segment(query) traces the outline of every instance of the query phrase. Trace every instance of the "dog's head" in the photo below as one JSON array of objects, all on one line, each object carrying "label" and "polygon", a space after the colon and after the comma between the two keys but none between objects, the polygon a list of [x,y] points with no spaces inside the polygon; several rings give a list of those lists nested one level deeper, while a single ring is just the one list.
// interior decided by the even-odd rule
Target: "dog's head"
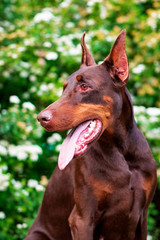
[{"label": "dog's head", "polygon": [[38,119],[44,128],[49,131],[58,131],[67,130],[73,128],[62,145],[63,150],[60,154],[60,159],[65,159],[68,150],[69,160],[60,160],[59,166],[62,170],[66,166],[75,155],[79,155],[85,152],[89,145],[99,138],[105,130],[112,135],[116,121],[119,117],[122,111],[123,100],[122,97],[128,78],[128,63],[125,48],[125,38],[126,32],[124,29],[118,37],[115,42],[108,57],[104,59],[103,63],[99,65],[96,64],[91,54],[84,41],[85,33],[83,35],[81,40],[82,52],[82,57],[80,69],[72,74],[65,82],[62,97],[50,105],[38,115]]}]

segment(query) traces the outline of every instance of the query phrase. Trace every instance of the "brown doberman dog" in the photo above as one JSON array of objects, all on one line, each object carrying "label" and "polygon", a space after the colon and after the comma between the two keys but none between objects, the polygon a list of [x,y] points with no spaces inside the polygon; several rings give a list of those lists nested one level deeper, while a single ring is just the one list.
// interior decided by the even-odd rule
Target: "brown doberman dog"
[{"label": "brown doberman dog", "polygon": [[128,79],[128,62],[125,50],[125,40],[126,32],[124,29],[116,40],[109,55],[100,65],[96,65],[94,60],[84,41],[84,33],[81,41],[82,49],[82,60],[80,69],[71,75],[64,84],[64,90],[61,98],[54,103],[50,105],[38,115],[38,119],[43,127],[49,131],[59,131],[72,129],[62,145],[60,153],[57,167],[52,175],[44,195],[43,201],[36,218],[25,240],[135,240],[146,240],[147,236],[147,211],[154,194],[156,186],[156,166],[147,142],[135,123],[131,99],[126,86]]}]

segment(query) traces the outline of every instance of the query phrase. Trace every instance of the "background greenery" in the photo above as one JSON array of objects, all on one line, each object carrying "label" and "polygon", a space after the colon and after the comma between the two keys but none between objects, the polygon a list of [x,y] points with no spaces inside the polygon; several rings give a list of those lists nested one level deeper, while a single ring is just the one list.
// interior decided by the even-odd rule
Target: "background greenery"
[{"label": "background greenery", "polygon": [[148,239],[156,240],[160,239],[160,142],[160,83],[159,79],[160,73],[160,0],[154,0],[88,0],[47,0],[43,1],[33,0],[1,0],[0,7],[0,102],[1,109],[0,120],[0,240],[14,240],[23,239],[35,217],[43,195],[44,189],[51,174],[57,163],[57,158],[64,133],[47,133],[37,122],[36,117],[39,111],[54,101],[61,95],[63,82],[73,72],[79,68],[81,55],[80,41],[83,31],[87,32],[86,40],[97,62],[102,61],[107,55],[116,37],[123,28],[127,30],[126,46],[130,67],[130,79],[128,85],[135,107],[135,113],[138,124],[148,140],[157,164],[158,186],[154,200],[149,209],[148,224],[149,234]]}]

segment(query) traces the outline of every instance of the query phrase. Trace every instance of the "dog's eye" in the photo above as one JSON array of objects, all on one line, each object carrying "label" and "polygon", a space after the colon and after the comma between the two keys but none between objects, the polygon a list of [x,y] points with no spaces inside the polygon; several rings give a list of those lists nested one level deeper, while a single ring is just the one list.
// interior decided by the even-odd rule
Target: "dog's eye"
[{"label": "dog's eye", "polygon": [[84,83],[80,85],[80,89],[81,91],[85,91],[88,90],[89,87]]}]

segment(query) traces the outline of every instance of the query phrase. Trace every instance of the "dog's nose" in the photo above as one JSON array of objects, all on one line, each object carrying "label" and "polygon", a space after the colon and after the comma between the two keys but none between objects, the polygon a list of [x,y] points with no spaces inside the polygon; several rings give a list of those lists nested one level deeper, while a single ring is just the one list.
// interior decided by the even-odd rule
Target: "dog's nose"
[{"label": "dog's nose", "polygon": [[52,113],[48,110],[45,110],[45,111],[40,112],[37,117],[38,121],[42,122],[46,122],[46,123],[50,121],[52,117]]}]

